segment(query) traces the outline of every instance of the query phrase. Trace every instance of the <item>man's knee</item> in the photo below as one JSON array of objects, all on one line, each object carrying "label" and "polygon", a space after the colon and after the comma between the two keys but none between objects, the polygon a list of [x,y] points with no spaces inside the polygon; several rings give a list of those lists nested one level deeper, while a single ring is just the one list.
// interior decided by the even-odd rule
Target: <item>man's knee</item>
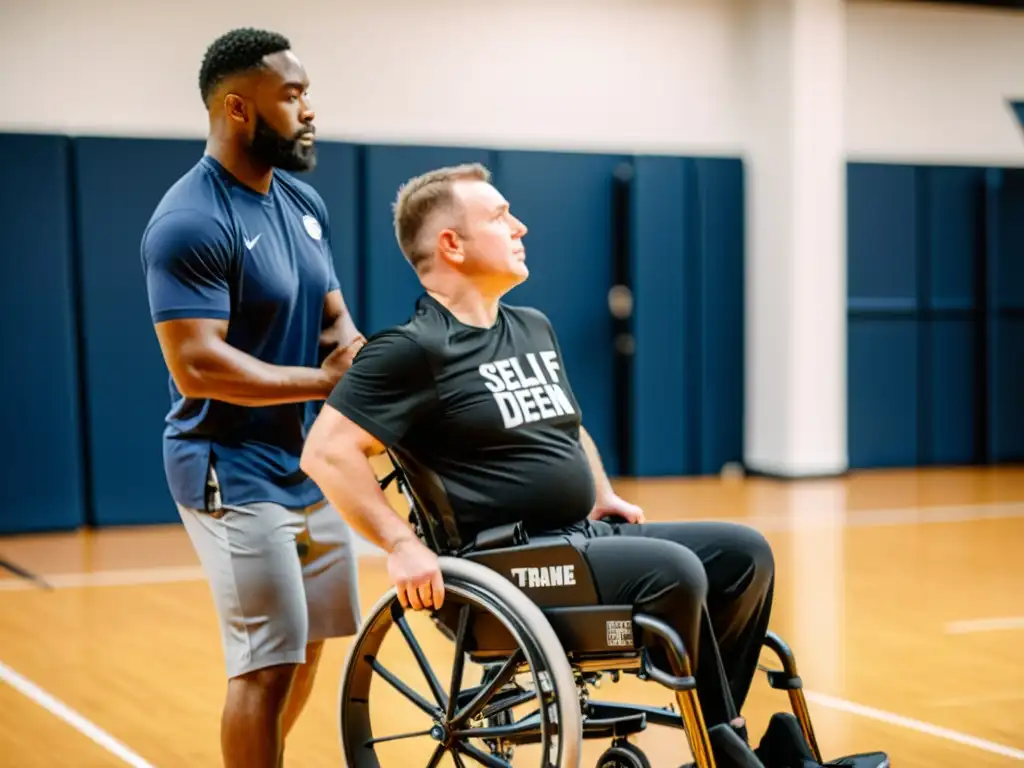
[{"label": "man's knee", "polygon": [[681,635],[684,642],[691,651],[696,641],[702,611],[708,596],[709,584],[703,565],[693,552],[674,542],[669,541],[647,540],[642,550],[633,555],[642,570],[633,581],[629,588],[634,591],[634,607],[637,612],[652,615],[670,623]]},{"label": "man's knee", "polygon": [[751,527],[737,524],[730,524],[729,547],[733,556],[743,561],[745,566],[742,570],[746,571],[745,578],[741,578],[728,587],[727,591],[744,592],[752,590],[758,593],[765,593],[774,581],[775,571],[774,555],[771,546],[763,534]]},{"label": "man's knee", "polygon": [[295,677],[295,685],[311,685],[319,664],[323,648],[323,641],[316,641],[308,644],[306,648],[306,660],[304,664],[300,665],[297,669]]},{"label": "man's knee", "polygon": [[259,700],[269,706],[282,708],[286,702],[300,665],[296,663],[286,663],[264,667],[239,674],[231,678],[229,682],[230,695],[228,701],[229,708],[232,701],[246,700],[250,701]]}]

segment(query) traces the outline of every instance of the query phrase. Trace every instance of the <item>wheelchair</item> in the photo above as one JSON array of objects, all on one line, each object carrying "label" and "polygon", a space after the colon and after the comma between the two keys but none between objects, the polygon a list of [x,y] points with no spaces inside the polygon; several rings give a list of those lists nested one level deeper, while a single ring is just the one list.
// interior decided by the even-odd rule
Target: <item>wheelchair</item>
[{"label": "wheelchair", "polygon": [[[340,689],[339,713],[343,758],[349,768],[381,768],[375,745],[404,738],[430,736],[433,754],[423,756],[427,766],[436,766],[447,752],[458,766],[469,764],[509,768],[516,746],[540,745],[540,768],[578,768],[581,764],[583,739],[604,739],[612,742],[597,763],[598,768],[651,768],[646,756],[629,738],[653,724],[684,731],[697,768],[714,768],[715,764],[689,657],[680,636],[669,625],[651,616],[635,613],[632,605],[601,605],[586,560],[567,542],[530,542],[518,523],[483,531],[471,542],[461,543],[452,520],[440,520],[425,514],[401,467],[392,455],[395,470],[379,481],[383,491],[394,481],[410,507],[409,521],[419,538],[438,554],[445,585],[445,603],[430,615],[435,627],[455,646],[452,679],[445,684],[437,677],[407,622],[393,587],[371,608],[346,658]],[[369,694],[377,677],[404,696],[425,715],[426,730],[376,736],[370,722]],[[784,691],[817,763],[822,762],[793,653],[780,637],[769,631],[763,642],[781,661],[781,670],[761,669],[774,689]],[[616,682],[624,673],[658,683],[674,695],[677,709],[597,701],[591,693],[606,675]],[[380,647],[392,627],[402,635],[431,691],[430,700],[411,688],[377,660]],[[480,683],[462,690],[463,672],[467,659],[485,669]],[[648,649],[657,643],[664,649],[672,670],[657,667]],[[532,711],[516,720],[511,709],[530,704]]]}]

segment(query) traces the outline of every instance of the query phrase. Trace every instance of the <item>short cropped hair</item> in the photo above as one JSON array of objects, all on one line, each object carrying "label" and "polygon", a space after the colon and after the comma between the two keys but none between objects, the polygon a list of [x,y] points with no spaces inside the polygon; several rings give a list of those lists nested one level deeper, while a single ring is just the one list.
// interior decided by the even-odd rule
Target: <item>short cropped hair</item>
[{"label": "short cropped hair", "polygon": [[238,28],[221,35],[208,48],[203,59],[199,75],[199,87],[203,102],[207,105],[210,96],[219,83],[229,76],[262,67],[264,57],[282,51],[291,49],[290,41],[279,33],[251,28]]},{"label": "short cropped hair", "polygon": [[405,257],[415,270],[431,254],[432,250],[420,242],[424,226],[436,211],[452,207],[454,200],[452,189],[454,182],[468,180],[491,182],[491,173],[486,167],[478,163],[469,163],[436,169],[410,179],[400,187],[393,207],[396,238]]}]

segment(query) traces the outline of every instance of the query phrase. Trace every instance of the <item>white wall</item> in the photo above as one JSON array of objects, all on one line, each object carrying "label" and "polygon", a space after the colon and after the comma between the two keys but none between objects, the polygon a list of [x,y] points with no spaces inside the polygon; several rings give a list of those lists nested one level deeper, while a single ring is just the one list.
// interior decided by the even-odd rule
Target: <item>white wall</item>
[{"label": "white wall", "polygon": [[321,136],[361,140],[665,151],[703,151],[736,154],[743,148],[736,73],[738,9],[746,0],[521,0],[509,4],[479,0],[324,0],[285,4],[279,0],[178,0],[145,7],[139,0],[5,0],[0,25],[0,127],[106,134],[201,136],[206,122],[195,81],[203,51],[215,36],[236,25],[271,27],[288,35],[311,76]]},{"label": "white wall", "polygon": [[850,159],[874,159],[904,162],[945,162],[959,164],[1024,165],[1024,136],[1007,104],[1007,98],[1024,99],[1024,13],[988,9],[885,2],[851,2],[847,12],[847,65],[846,148]]},{"label": "white wall", "polygon": [[[206,128],[195,79],[205,45],[224,29],[243,24],[271,27],[289,34],[312,76],[321,136],[342,139],[632,151],[736,154],[746,150],[761,128],[750,98],[745,32],[755,0],[465,0],[312,0],[299,4],[270,0],[181,0],[146,6],[137,0],[3,0],[0,11],[0,129],[131,135],[202,136]],[[1004,100],[1024,96],[1024,14],[899,2],[851,0],[847,8],[846,151],[854,159],[1024,164],[1024,139]]]}]

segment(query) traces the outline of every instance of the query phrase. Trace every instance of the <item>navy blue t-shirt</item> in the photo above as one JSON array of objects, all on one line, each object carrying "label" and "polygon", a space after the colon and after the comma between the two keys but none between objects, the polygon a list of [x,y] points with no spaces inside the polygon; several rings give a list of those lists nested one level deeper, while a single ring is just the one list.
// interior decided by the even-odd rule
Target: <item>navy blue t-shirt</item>
[{"label": "navy blue t-shirt", "polygon": [[[210,156],[205,156],[168,190],[153,214],[142,238],[141,255],[153,323],[180,318],[216,318],[229,320],[227,343],[265,362],[285,366],[317,367],[326,294],[339,288],[331,254],[328,215],[324,201],[311,186],[277,170],[266,196],[242,184]],[[171,378],[169,384],[171,404],[163,437],[164,464],[171,494],[182,505],[203,509],[209,465],[214,465],[225,506],[270,500],[293,508],[320,502],[322,491],[298,468],[303,443],[320,403],[303,403],[258,407],[239,406],[215,400],[183,398]]]}]

